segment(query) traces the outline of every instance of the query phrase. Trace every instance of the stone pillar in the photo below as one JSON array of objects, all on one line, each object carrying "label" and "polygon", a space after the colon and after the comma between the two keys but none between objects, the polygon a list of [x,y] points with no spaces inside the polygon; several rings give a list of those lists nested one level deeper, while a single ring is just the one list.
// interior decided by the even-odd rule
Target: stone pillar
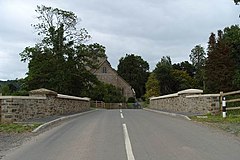
[{"label": "stone pillar", "polygon": [[33,90],[29,92],[29,96],[32,97],[56,97],[58,93],[54,91],[42,88],[41,89]]}]

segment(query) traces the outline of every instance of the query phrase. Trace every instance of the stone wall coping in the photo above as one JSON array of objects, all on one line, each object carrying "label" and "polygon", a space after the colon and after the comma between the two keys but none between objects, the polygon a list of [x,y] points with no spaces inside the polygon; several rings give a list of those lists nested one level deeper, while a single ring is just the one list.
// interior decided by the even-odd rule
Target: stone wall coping
[{"label": "stone wall coping", "polygon": [[47,98],[45,97],[38,97],[24,96],[0,96],[0,99],[32,99],[37,100],[35,99],[39,100],[43,99],[44,100]]},{"label": "stone wall coping", "polygon": [[31,94],[39,94],[52,95],[57,95],[57,92],[43,88],[41,88],[39,89],[34,90],[28,92]]},{"label": "stone wall coping", "polygon": [[154,97],[150,98],[150,100],[154,100],[168,98],[178,97],[179,95],[188,94],[202,94],[203,92],[203,90],[197,89],[185,89],[187,90],[183,90],[173,94],[163,95],[165,96]]},{"label": "stone wall coping", "polygon": [[197,98],[200,97],[198,98],[205,97],[220,97],[220,94],[206,94],[202,95],[190,95],[185,97],[188,98]]},{"label": "stone wall coping", "polygon": [[91,99],[86,97],[82,98],[83,97],[69,96],[70,95],[57,94],[57,98],[68,99],[78,100],[83,101],[90,101]]},{"label": "stone wall coping", "polygon": [[185,94],[199,94],[203,93],[203,90],[197,89],[187,89],[185,90],[180,91],[179,90],[178,95]]},{"label": "stone wall coping", "polygon": [[175,94],[170,94],[162,96],[157,97],[153,97],[149,99],[151,100],[153,100],[162,99],[169,98],[178,97],[178,93],[173,93]]}]

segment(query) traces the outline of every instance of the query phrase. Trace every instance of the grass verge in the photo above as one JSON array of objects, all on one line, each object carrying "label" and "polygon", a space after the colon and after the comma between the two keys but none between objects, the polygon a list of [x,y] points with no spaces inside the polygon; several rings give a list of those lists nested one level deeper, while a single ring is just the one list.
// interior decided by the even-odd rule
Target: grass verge
[{"label": "grass verge", "polygon": [[238,115],[230,115],[226,118],[222,118],[222,116],[220,115],[212,116],[214,115],[208,115],[204,116],[195,116],[189,117],[194,121],[201,122],[215,127],[220,128],[220,129],[225,131],[231,133],[240,137],[240,116]]},{"label": "grass verge", "polygon": [[37,123],[35,124],[0,124],[0,134],[1,132],[6,133],[19,133],[30,132],[42,124]]}]

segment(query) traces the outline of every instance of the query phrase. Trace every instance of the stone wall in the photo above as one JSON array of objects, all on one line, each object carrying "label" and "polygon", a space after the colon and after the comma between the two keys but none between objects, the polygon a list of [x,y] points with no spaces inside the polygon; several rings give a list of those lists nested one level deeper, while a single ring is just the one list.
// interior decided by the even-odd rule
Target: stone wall
[{"label": "stone wall", "polygon": [[203,114],[211,113],[214,114],[220,111],[220,107],[219,100],[220,95],[218,94],[212,94],[202,95],[202,90],[191,89],[187,90],[181,91],[177,93],[164,96],[150,98],[150,108],[160,110],[172,112],[182,113]]},{"label": "stone wall", "polygon": [[2,123],[19,122],[24,121],[35,118],[43,118],[48,116],[57,115],[64,115],[77,113],[89,110],[90,108],[90,99],[64,95],[58,94],[55,92],[49,90],[43,89],[38,89],[40,90],[36,90],[29,92],[30,96],[1,96],[0,99],[0,113],[1,117],[0,118]]}]

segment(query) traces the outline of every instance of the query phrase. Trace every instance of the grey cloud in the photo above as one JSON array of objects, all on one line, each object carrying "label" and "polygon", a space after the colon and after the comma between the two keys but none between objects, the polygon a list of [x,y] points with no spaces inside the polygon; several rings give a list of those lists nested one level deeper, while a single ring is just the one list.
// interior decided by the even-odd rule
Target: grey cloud
[{"label": "grey cloud", "polygon": [[[197,44],[206,45],[210,33],[239,22],[238,16],[239,12],[239,6],[235,6],[231,0],[203,0],[199,1],[193,0],[176,0],[172,1],[166,0],[123,0],[119,1],[103,0],[72,0],[71,2],[64,0],[60,1],[56,0],[49,1],[45,0],[38,1],[28,0],[23,1],[11,0],[12,12],[7,7],[0,10],[1,16],[9,12],[9,17],[4,16],[0,17],[0,22],[5,22],[0,27],[0,58],[7,54],[11,55],[8,60],[16,71],[10,69],[13,74],[17,75],[25,69],[24,73],[27,72],[26,64],[22,64],[19,60],[18,53],[22,51],[26,46],[36,43],[36,36],[33,32],[30,25],[34,20],[34,11],[37,5],[43,4],[47,6],[57,7],[66,10],[74,11],[82,20],[78,27],[85,27],[89,32],[93,38],[90,42],[98,42],[106,47],[107,54],[112,65],[116,68],[119,58],[123,56],[127,53],[137,53],[150,63],[151,69],[153,69],[162,56],[168,55],[172,57],[173,62],[178,62],[187,60],[191,49]],[[0,72],[0,78],[7,77],[5,72],[1,69]],[[7,64],[0,61],[0,68],[7,68]],[[0,1],[0,6],[3,6],[10,1]],[[19,6],[24,6],[26,11],[19,10]],[[8,41],[3,44],[3,40]],[[14,7],[18,8],[14,11]]]}]

